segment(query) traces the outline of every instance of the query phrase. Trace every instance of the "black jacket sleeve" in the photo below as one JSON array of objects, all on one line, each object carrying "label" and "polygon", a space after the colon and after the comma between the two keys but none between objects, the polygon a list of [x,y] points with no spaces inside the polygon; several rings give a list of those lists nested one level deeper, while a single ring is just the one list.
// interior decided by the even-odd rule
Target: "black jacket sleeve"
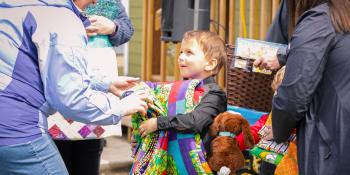
[{"label": "black jacket sleeve", "polygon": [[278,142],[286,141],[292,129],[296,127],[299,121],[303,119],[308,109],[313,96],[322,77],[328,57],[328,53],[335,39],[335,32],[329,15],[326,10],[327,6],[322,5],[313,10],[308,11],[300,17],[290,43],[290,48],[286,65],[286,69],[285,76],[280,87],[278,88],[276,96],[273,97],[272,118],[272,122],[274,139]]},{"label": "black jacket sleeve", "polygon": [[[288,44],[288,27],[289,15],[287,3],[287,0],[282,0],[280,4],[280,7],[276,14],[267,34],[266,39],[266,41],[277,43],[286,44]],[[287,60],[286,53],[284,52],[279,52],[277,56],[280,65],[283,66],[285,65]]]},{"label": "black jacket sleeve", "polygon": [[180,131],[192,131],[200,133],[212,123],[214,118],[219,114],[227,110],[227,101],[225,93],[219,89],[213,89],[208,91],[208,93],[202,97],[202,99],[192,112],[185,114],[180,114],[175,116],[163,117],[159,117],[157,121],[157,126],[159,130],[174,129]]},{"label": "black jacket sleeve", "polygon": [[274,18],[274,19],[270,27],[266,37],[266,41],[284,44],[288,44],[288,26],[289,16],[288,11],[287,0],[282,0],[280,6],[280,7]]}]

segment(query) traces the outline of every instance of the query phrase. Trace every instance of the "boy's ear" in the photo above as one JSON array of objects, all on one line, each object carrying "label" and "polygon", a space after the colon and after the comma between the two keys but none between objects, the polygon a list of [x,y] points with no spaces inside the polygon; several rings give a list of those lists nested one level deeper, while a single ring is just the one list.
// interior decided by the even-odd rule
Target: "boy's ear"
[{"label": "boy's ear", "polygon": [[207,62],[207,66],[205,68],[206,71],[211,71],[215,69],[218,63],[217,59],[211,59]]}]

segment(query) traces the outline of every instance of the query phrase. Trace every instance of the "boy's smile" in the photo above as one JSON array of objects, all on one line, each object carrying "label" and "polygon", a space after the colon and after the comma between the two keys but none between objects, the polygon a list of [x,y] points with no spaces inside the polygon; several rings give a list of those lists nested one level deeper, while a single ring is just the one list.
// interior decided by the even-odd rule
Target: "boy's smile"
[{"label": "boy's smile", "polygon": [[192,39],[187,39],[189,40],[183,40],[181,44],[181,53],[178,59],[179,66],[180,72],[183,78],[196,79],[204,79],[207,77],[211,75],[211,73],[212,69],[210,69],[209,62],[205,57],[205,55],[202,49],[199,45],[196,40]]}]

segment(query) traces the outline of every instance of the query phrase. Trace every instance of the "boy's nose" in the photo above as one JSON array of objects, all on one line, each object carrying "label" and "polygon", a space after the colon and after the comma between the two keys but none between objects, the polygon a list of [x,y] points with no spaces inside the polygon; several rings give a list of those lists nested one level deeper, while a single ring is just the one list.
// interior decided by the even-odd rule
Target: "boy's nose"
[{"label": "boy's nose", "polygon": [[184,53],[181,53],[179,56],[178,61],[181,62],[185,60],[184,57]]}]

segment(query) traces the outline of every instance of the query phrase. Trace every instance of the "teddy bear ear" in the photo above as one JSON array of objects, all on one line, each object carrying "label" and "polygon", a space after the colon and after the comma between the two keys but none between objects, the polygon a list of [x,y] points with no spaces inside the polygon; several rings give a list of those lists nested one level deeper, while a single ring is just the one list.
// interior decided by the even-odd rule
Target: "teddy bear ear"
[{"label": "teddy bear ear", "polygon": [[245,118],[241,117],[241,126],[244,139],[244,142],[247,147],[252,148],[250,147],[254,146],[254,138],[251,132],[250,125],[249,123]]},{"label": "teddy bear ear", "polygon": [[221,120],[223,113],[220,114],[214,118],[214,120],[211,126],[210,127],[210,133],[209,133],[211,137],[215,137],[218,133],[220,128],[219,129],[221,122]]}]

